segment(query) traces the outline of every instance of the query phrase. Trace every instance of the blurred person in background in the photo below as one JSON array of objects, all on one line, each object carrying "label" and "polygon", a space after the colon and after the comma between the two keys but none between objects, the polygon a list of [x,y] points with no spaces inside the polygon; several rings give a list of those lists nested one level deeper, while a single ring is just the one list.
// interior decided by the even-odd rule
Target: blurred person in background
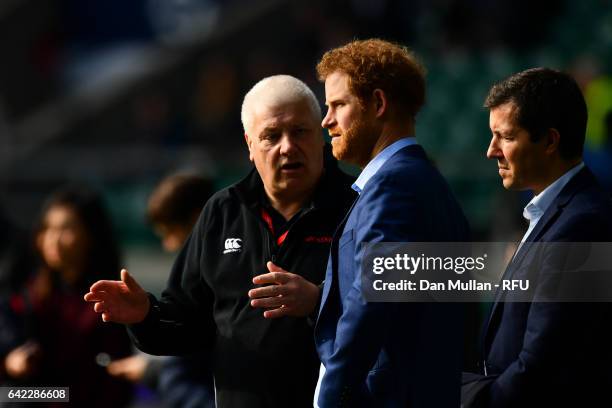
[{"label": "blurred person in background", "polygon": [[[205,354],[201,353],[190,356],[154,359],[145,354],[139,354],[112,362],[107,368],[110,374],[136,383],[140,383],[158,391],[158,395],[171,407],[197,407],[206,408],[215,406],[213,378],[211,368],[211,358]],[[148,220],[161,240],[164,250],[171,253],[177,252],[187,239],[204,205],[214,192],[212,183],[208,179],[192,174],[177,174],[166,177],[158,184],[149,198],[147,212]]]},{"label": "blurred person in background", "polygon": [[85,296],[104,320],[127,324],[137,346],[143,351],[154,354],[186,354],[204,350],[212,353],[217,407],[263,407],[311,407],[319,363],[313,341],[313,330],[308,317],[316,310],[332,235],[354,198],[350,185],[353,180],[339,170],[335,161],[324,161],[324,143],[320,126],[321,115],[320,106],[313,93],[302,81],[287,75],[277,75],[260,80],[245,96],[242,108],[242,120],[249,157],[256,167],[241,181],[218,192],[207,202],[191,234],[173,266],[167,287],[160,300],[144,291],[125,269],[121,272],[122,281],[100,281],[93,285]]},{"label": "blurred person in background", "polygon": [[128,382],[109,376],[104,367],[109,359],[125,357],[131,353],[129,339],[122,326],[101,324],[97,316],[82,300],[81,293],[96,280],[113,277],[119,265],[119,252],[112,230],[111,223],[100,196],[85,189],[77,188],[66,188],[55,193],[44,204],[40,221],[35,237],[35,244],[40,260],[40,266],[24,286],[23,290],[14,295],[11,301],[12,312],[21,323],[20,332],[22,343],[3,356],[2,365],[6,383],[22,386],[66,386],[70,388],[70,402],[71,406],[116,407],[126,406],[131,398],[132,387]]},{"label": "blurred person in background", "polygon": [[530,224],[501,279],[525,280],[534,286],[530,301],[526,301],[523,295],[499,287],[482,336],[480,373],[465,373],[462,399],[463,407],[590,407],[611,405],[612,332],[610,325],[612,310],[608,302],[598,303],[584,295],[604,287],[604,294],[609,298],[609,277],[600,278],[582,267],[568,271],[568,247],[532,245],[538,243],[612,242],[612,202],[583,161],[583,152],[587,120],[587,109],[583,95],[575,80],[567,74],[549,68],[533,68],[512,75],[491,87],[484,105],[490,110],[489,123],[492,134],[486,157],[497,162],[504,189],[521,191],[528,190],[535,194],[522,213]]}]

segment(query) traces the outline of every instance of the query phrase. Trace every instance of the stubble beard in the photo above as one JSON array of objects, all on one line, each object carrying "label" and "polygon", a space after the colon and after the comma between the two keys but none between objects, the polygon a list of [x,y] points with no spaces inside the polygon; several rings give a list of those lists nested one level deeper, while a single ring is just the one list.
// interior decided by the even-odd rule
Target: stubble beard
[{"label": "stubble beard", "polygon": [[373,137],[371,128],[363,119],[359,118],[352,122],[349,128],[345,131],[340,133],[339,140],[332,143],[332,153],[335,158],[352,164],[361,165],[369,160],[372,148],[369,144],[369,140]]}]

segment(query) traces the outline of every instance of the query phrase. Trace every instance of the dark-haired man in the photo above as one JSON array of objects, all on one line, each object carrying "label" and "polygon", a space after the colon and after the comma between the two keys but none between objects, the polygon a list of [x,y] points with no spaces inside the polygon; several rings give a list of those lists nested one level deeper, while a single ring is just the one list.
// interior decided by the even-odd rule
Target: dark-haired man
[{"label": "dark-haired man", "polygon": [[535,286],[534,299],[554,300],[547,302],[515,302],[511,292],[499,291],[484,331],[481,367],[485,377],[464,386],[464,406],[503,407],[545,407],[609,406],[612,400],[610,396],[612,359],[610,325],[612,318],[609,303],[564,303],[557,290],[565,278],[558,250],[554,245],[538,250],[530,242],[612,242],[612,204],[582,160],[587,116],[585,101],[577,84],[570,76],[552,69],[534,68],[515,74],[492,87],[484,105],[490,109],[490,127],[493,135],[487,152],[488,158],[497,160],[499,174],[506,189],[532,191],[535,195],[525,208],[523,214],[530,224],[517,251],[506,270],[503,279],[527,279]]}]

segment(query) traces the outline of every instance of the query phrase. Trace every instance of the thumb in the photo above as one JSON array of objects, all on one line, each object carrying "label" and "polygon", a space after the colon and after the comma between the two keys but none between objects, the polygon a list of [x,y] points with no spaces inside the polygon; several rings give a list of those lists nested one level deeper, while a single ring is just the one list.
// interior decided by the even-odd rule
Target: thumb
[{"label": "thumb", "polygon": [[122,269],[121,272],[121,281],[123,281],[130,290],[137,291],[142,290],[142,289],[135,279],[131,276],[127,270],[128,269]]},{"label": "thumb", "polygon": [[270,261],[268,261],[266,265],[269,271],[272,272],[285,272],[285,270],[277,265]]}]

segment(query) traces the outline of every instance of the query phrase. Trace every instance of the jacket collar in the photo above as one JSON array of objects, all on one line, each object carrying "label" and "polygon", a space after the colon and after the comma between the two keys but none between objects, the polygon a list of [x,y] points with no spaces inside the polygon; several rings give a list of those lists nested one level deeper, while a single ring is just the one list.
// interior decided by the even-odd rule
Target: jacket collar
[{"label": "jacket collar", "polygon": [[[541,217],[536,226],[526,239],[525,242],[536,242],[540,240],[542,236],[549,228],[552,222],[556,219],[563,209],[577,193],[590,186],[596,184],[595,178],[587,167],[583,167],[564,187]],[[529,249],[530,245],[523,245],[519,250],[510,265],[519,265],[522,260]]]}]

